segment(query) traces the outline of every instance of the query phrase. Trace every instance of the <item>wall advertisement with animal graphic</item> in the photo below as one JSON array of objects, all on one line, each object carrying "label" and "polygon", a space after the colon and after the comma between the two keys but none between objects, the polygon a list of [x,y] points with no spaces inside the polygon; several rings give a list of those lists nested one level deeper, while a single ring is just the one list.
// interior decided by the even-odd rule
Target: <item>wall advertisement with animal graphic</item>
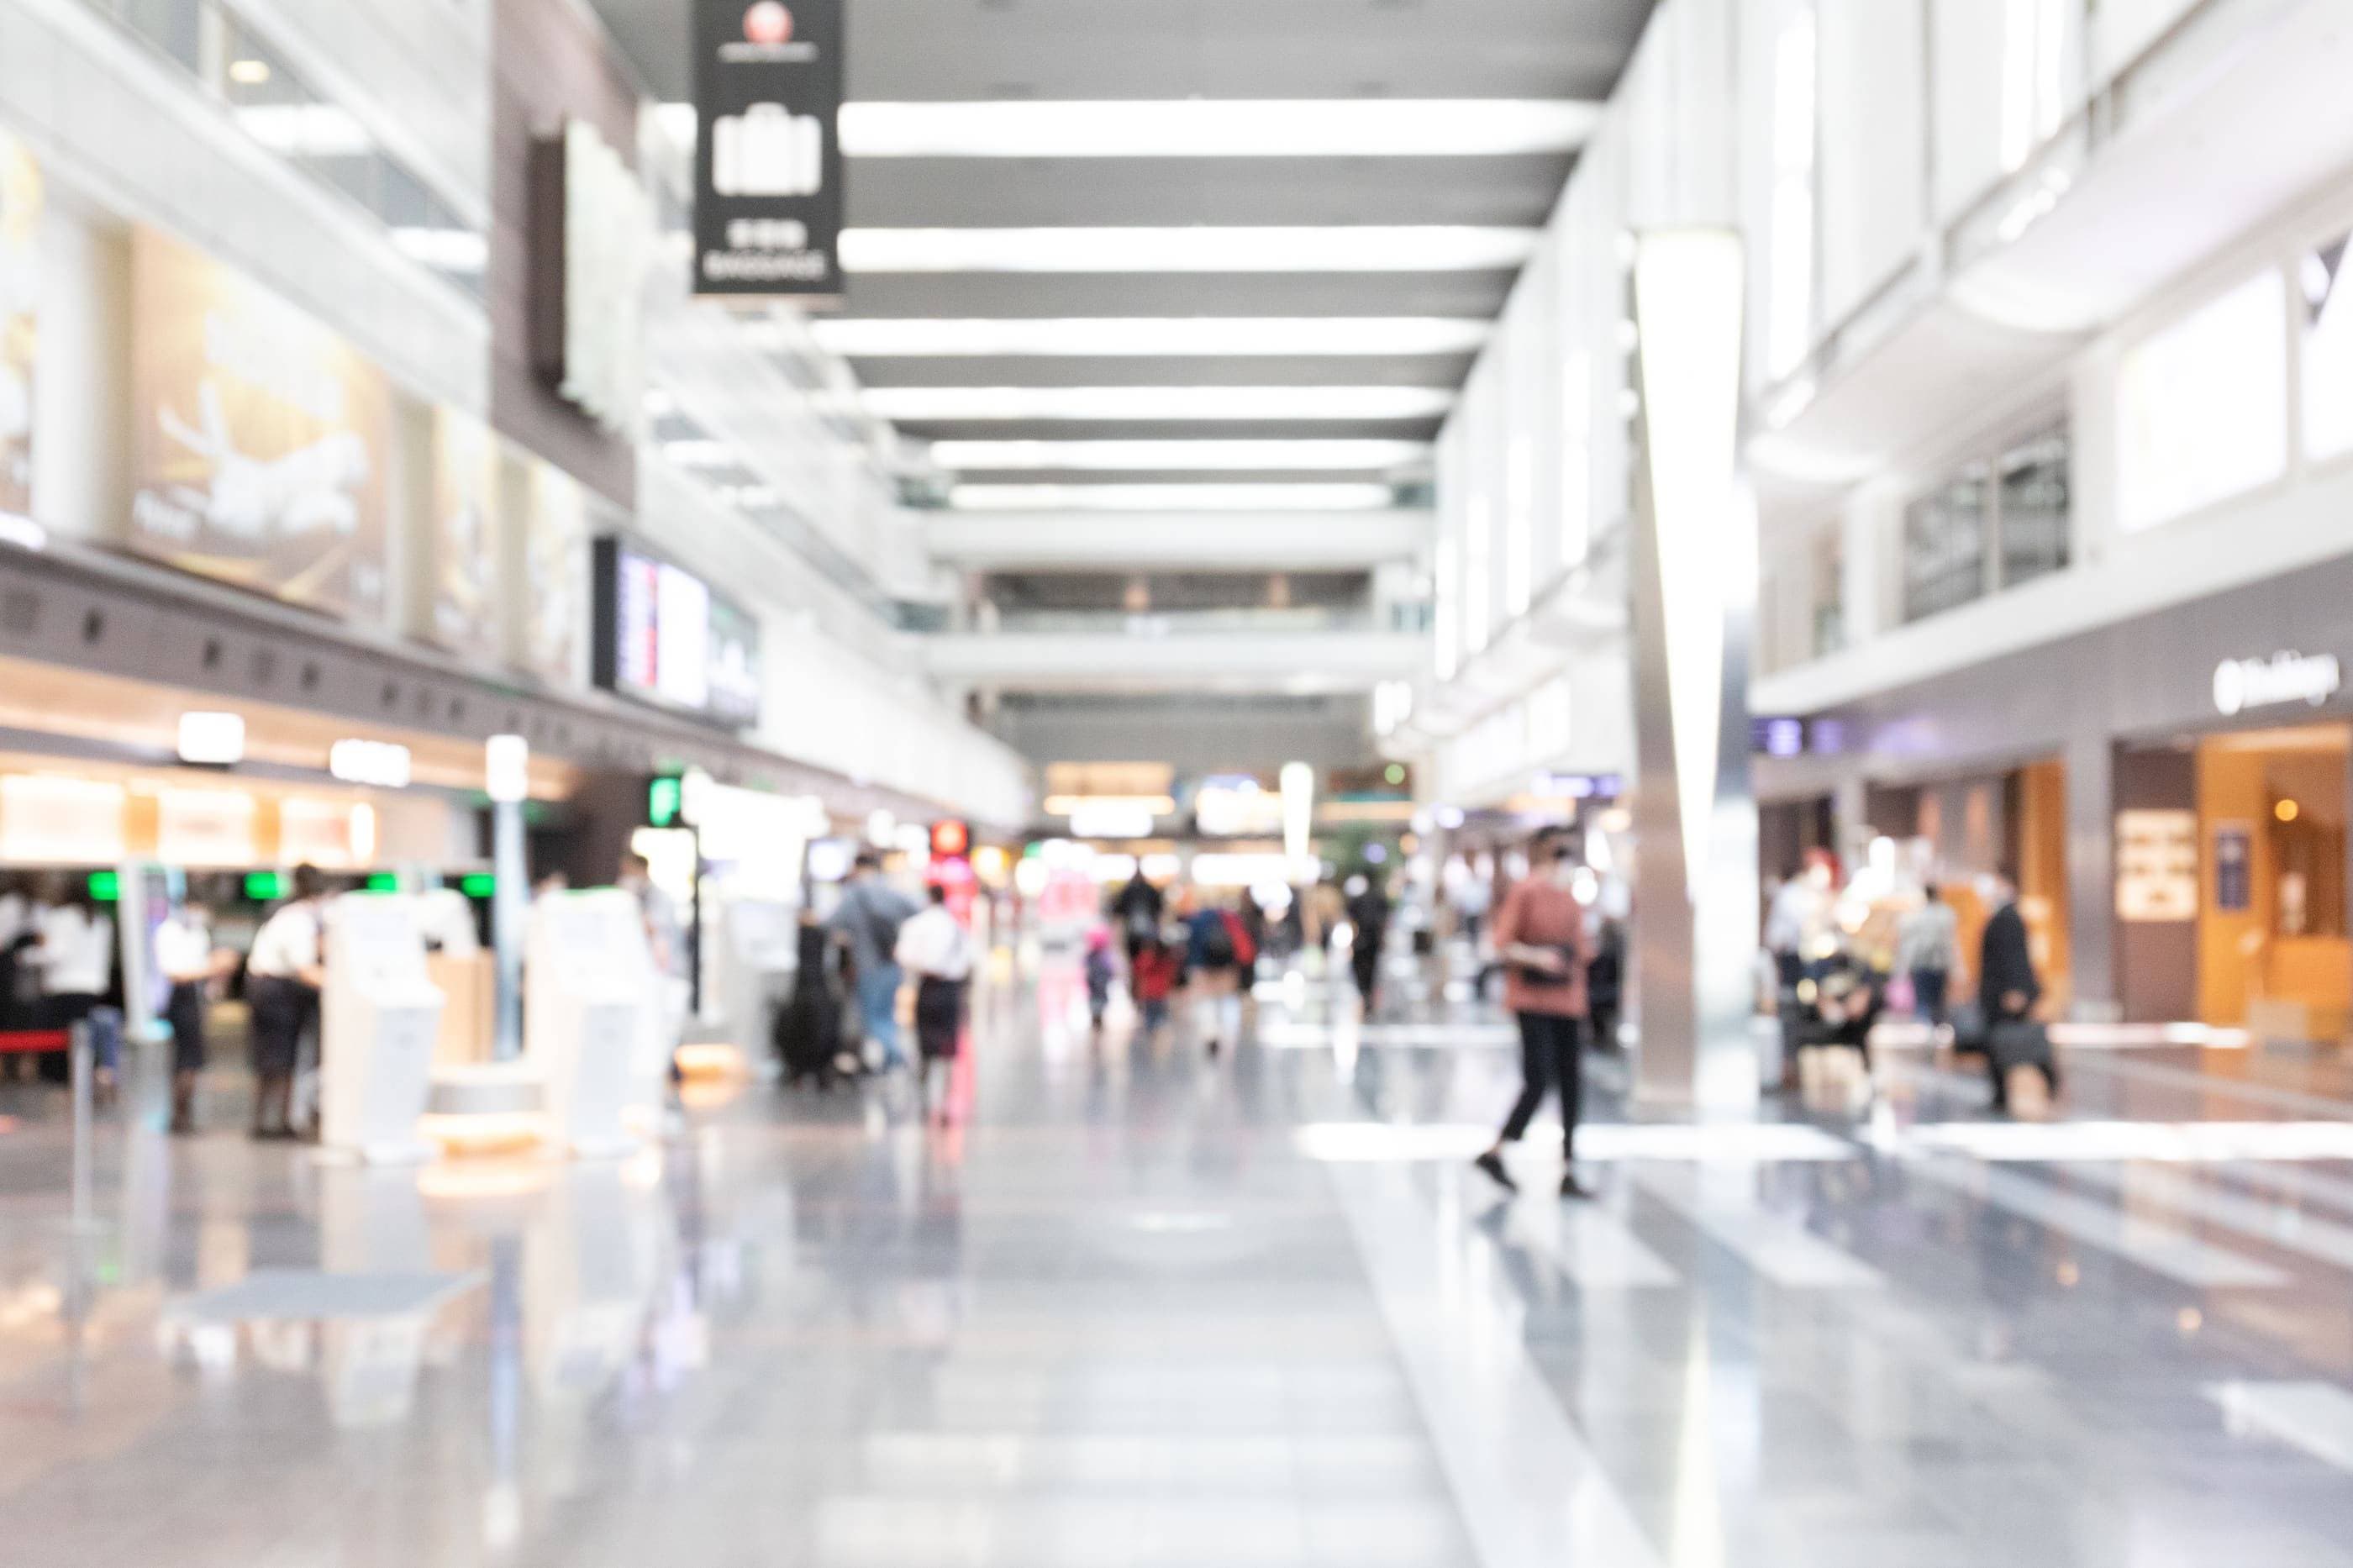
[{"label": "wall advertisement with animal graphic", "polygon": [[42,204],[42,184],[38,167],[22,145],[0,132],[0,513],[27,515],[31,510],[31,456],[39,265],[38,240]]},{"label": "wall advertisement with animal graphic", "polygon": [[431,639],[451,651],[497,660],[503,652],[501,639],[498,528],[501,452],[496,439],[480,421],[449,407],[434,410],[434,507],[429,544],[429,609]]},{"label": "wall advertisement with animal graphic", "polygon": [[142,229],[134,240],[132,343],[134,498],[129,542],[137,551],[177,566],[303,605],[361,618],[380,617],[386,595],[387,471],[392,444],[392,397],[384,374],[327,329],[243,276],[155,232]]}]

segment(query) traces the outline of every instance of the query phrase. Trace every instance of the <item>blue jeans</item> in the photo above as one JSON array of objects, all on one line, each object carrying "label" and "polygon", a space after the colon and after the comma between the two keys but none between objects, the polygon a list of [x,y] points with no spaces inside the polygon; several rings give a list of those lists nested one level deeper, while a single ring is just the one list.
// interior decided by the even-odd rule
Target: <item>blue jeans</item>
[{"label": "blue jeans", "polygon": [[896,999],[902,982],[902,972],[895,965],[860,969],[858,977],[859,1005],[867,1037],[881,1047],[886,1069],[904,1067],[905,1061],[895,1016]]}]

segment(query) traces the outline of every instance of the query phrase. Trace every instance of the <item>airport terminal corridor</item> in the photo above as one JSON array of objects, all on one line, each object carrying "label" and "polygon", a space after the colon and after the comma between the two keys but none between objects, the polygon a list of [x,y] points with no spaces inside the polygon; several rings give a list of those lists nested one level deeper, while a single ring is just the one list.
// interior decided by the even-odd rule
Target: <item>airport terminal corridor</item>
[{"label": "airport terminal corridor", "polygon": [[1298,970],[1260,982],[1250,1042],[1213,1060],[1180,1028],[1147,1043],[1122,1005],[1094,1037],[1074,967],[997,955],[944,1126],[896,1079],[818,1093],[755,1081],[688,1088],[682,1116],[660,1144],[618,1163],[486,1157],[405,1170],[356,1167],[227,1131],[167,1144],[149,1114],[100,1137],[89,1235],[77,1238],[55,1102],[9,1088],[0,1144],[0,1515],[44,1568],[109,1564],[896,1565],[1312,1564],[1444,1568],[2071,1564],[2348,1564],[2353,1490],[2353,1143],[2330,1076],[2178,1047],[2074,1051],[2072,1119],[2029,1126],[1986,1120],[1981,1085],[1905,1054],[1864,1119],[1710,1127],[1627,1116],[1618,1062],[1597,1056],[1583,1157],[1598,1201],[1564,1205],[1544,1122],[1515,1158],[1516,1200],[1468,1165],[1515,1087],[1508,1026],[1490,1005],[1419,994],[1374,1024]]}]

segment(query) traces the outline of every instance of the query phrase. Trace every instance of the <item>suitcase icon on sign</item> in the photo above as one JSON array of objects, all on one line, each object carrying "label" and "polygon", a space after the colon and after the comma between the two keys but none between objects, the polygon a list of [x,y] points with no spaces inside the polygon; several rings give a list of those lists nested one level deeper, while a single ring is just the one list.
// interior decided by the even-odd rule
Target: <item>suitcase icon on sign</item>
[{"label": "suitcase icon on sign", "polygon": [[824,128],[818,117],[791,114],[782,103],[766,102],[749,105],[741,115],[718,117],[712,130],[712,178],[714,193],[723,196],[760,197],[802,196],[817,194],[823,186]]}]

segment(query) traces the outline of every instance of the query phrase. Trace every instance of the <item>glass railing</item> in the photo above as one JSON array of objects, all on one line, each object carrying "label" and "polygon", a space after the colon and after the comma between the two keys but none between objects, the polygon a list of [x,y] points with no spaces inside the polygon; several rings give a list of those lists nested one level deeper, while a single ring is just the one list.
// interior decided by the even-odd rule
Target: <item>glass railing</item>
[{"label": "glass railing", "polygon": [[1388,616],[1370,608],[1244,608],[1137,613],[1119,610],[1007,610],[998,612],[992,622],[997,632],[1012,635],[1116,636],[1138,638],[1156,638],[1244,635],[1364,634],[1405,630]]},{"label": "glass railing", "polygon": [[479,300],[485,294],[489,239],[379,143],[360,118],[311,86],[220,0],[84,0],[84,4],[176,66],[248,136],[366,212],[385,228],[394,247]]}]

